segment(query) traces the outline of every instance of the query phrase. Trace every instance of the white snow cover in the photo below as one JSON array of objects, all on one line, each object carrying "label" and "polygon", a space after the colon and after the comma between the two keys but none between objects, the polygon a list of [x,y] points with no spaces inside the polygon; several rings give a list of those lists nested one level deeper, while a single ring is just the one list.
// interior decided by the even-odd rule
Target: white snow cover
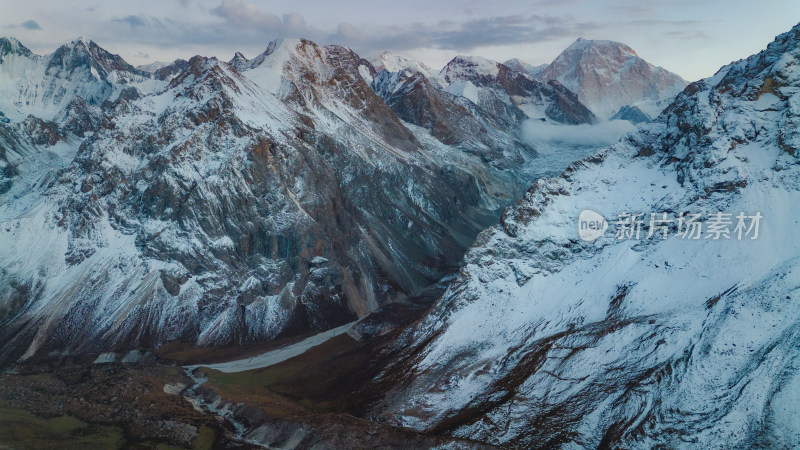
[{"label": "white snow cover", "polygon": [[274,41],[270,42],[266,51],[251,61],[249,66],[251,69],[246,72],[249,79],[264,89],[274,94],[278,94],[283,80],[283,76],[286,65],[292,57],[296,56],[297,47],[301,45],[301,39],[279,39]]},{"label": "white snow cover", "polygon": [[[509,84],[518,86],[517,90],[508,90],[506,82],[500,83],[501,63],[477,56],[456,56],[432,79],[437,86],[452,94],[459,96],[488,111],[493,111],[502,116],[511,111],[517,111],[532,119],[563,121],[566,117],[558,117],[558,112],[565,106],[559,104],[554,88],[536,80],[531,76],[518,64],[516,68],[505,67],[505,70],[512,69],[505,75],[512,80]],[[574,100],[567,100],[567,109],[578,106]]]},{"label": "white snow cover", "polygon": [[[483,233],[467,256],[459,277],[431,312],[400,341],[414,350],[412,376],[392,393],[380,413],[397,424],[422,430],[444,425],[453,435],[499,444],[526,446],[651,448],[656,446],[722,448],[762,446],[788,449],[800,445],[800,403],[796,402],[800,367],[800,238],[800,200],[797,128],[800,117],[800,26],[777,38],[765,52],[729,66],[688,90],[654,123],[636,131],[612,147],[571,167],[562,177],[538,181],[521,202],[506,212],[501,224]],[[667,239],[615,240],[615,219],[625,213],[664,212],[763,214],[758,239],[681,239],[673,234]],[[597,211],[613,224],[606,236],[590,244],[578,239],[577,216],[585,208]]]},{"label": "white snow cover", "polygon": [[[75,97],[80,97],[92,105],[100,105],[103,101],[116,99],[120,91],[129,85],[135,86],[143,93],[154,93],[166,87],[166,82],[155,80],[139,74],[111,70],[103,77],[94,66],[97,62],[93,61],[91,67],[81,66],[71,68],[63,67],[53,62],[59,52],[69,57],[81,57],[88,54],[88,61],[94,58],[89,52],[89,46],[94,44],[86,38],[79,38],[45,56],[11,53],[2,57],[0,68],[0,110],[10,119],[15,122],[20,122],[30,115],[46,120],[51,120],[64,109]],[[19,44],[15,39],[3,38],[9,41]],[[71,70],[67,77],[66,70]]]},{"label": "white snow cover", "polygon": [[473,103],[477,105],[479,104],[479,90],[470,80],[459,80],[452,83],[445,88],[446,91],[452,94],[464,97],[471,101]]},{"label": "white snow cover", "polygon": [[385,70],[389,72],[397,72],[408,71],[421,73],[427,77],[433,76],[434,71],[429,67],[421,62],[396,55],[386,51],[374,58],[370,62],[376,71]]},{"label": "white snow cover", "polygon": [[476,74],[496,77],[499,72],[498,63],[483,57],[477,56],[472,56],[458,55],[451,62],[440,71],[439,77],[444,78],[446,82],[450,82],[450,79],[457,79],[472,76]]},{"label": "white snow cover", "polygon": [[135,67],[139,70],[150,73],[153,73],[164,67],[168,66],[172,63],[166,62],[156,61],[151,63],[137,66]]},{"label": "white snow cover", "polygon": [[[107,86],[110,97],[100,96],[83,113],[98,123],[81,138],[64,124],[69,117],[61,109],[50,125],[62,135],[57,143],[34,144],[21,123],[0,124],[0,170],[12,173],[10,188],[0,196],[0,309],[10,308],[0,358],[30,357],[51,346],[65,353],[121,351],[140,346],[153,346],[182,337],[187,330],[198,345],[230,344],[232,336],[244,339],[271,339],[288,325],[304,284],[277,251],[242,272],[231,260],[243,246],[244,234],[199,224],[225,208],[238,214],[244,209],[236,196],[245,194],[249,203],[262,201],[270,208],[238,225],[255,235],[282,237],[315,224],[314,211],[336,185],[345,190],[357,175],[369,180],[396,173],[401,181],[399,200],[430,211],[431,220],[440,221],[429,185],[444,166],[496,181],[486,184],[491,193],[477,192],[488,211],[502,208],[514,177],[500,178],[508,171],[489,167],[480,155],[440,142],[424,129],[407,124],[407,128],[386,109],[382,111],[393,133],[408,132],[399,145],[371,114],[383,105],[358,72],[359,57],[343,47],[321,47],[304,39],[273,42],[264,54],[237,67],[211,58],[196,57],[168,83],[115,102],[122,89],[155,81],[150,78],[99,80],[81,65],[75,73],[86,75],[77,87]],[[521,145],[507,130],[491,129],[525,170],[551,171],[564,166],[569,155],[534,164],[534,153],[519,155]],[[5,56],[0,66],[19,89],[26,63],[40,71],[43,56]],[[324,258],[309,254],[309,276],[328,284],[337,256],[326,253]],[[378,307],[375,291],[366,285],[363,295],[347,295],[363,303],[353,305],[354,315],[364,315]],[[41,109],[32,101],[11,120],[62,108],[66,99],[48,102]],[[182,201],[192,202],[185,224],[175,220]],[[381,257],[408,258],[398,246],[388,245]],[[368,253],[370,231],[360,228],[365,244],[357,251]],[[46,74],[40,79],[63,83],[68,77]],[[265,167],[254,180],[248,178],[259,163]],[[341,182],[334,178],[331,167],[342,167]],[[408,176],[409,170],[421,172],[417,179]],[[585,148],[568,154],[578,158]],[[18,292],[30,293],[19,302]]]}]

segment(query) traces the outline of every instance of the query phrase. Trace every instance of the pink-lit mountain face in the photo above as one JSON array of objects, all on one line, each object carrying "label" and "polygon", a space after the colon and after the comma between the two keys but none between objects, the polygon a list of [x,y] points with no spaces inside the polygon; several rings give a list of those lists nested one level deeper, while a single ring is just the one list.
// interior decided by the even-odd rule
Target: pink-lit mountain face
[{"label": "pink-lit mountain face", "polygon": [[624,44],[611,41],[578,39],[543,70],[539,76],[544,80],[556,80],[578,95],[578,99],[602,119],[606,119],[625,106],[636,106],[651,117],[656,117],[687,84],[681,77],[662,68],[654,66],[638,56],[634,50]]}]

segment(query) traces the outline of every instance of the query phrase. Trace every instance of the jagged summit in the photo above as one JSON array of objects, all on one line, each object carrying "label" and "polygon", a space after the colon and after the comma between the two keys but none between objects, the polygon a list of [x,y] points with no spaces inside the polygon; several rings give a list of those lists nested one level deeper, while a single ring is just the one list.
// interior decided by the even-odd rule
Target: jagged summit
[{"label": "jagged summit", "polygon": [[69,45],[73,46],[77,45],[82,44],[88,47],[89,45],[94,44],[94,41],[84,36],[79,36],[79,37],[71,41]]},{"label": "jagged summit", "polygon": [[607,118],[626,105],[636,106],[652,117],[657,116],[673,97],[685,87],[686,82],[677,75],[659,67],[654,66],[638,56],[632,48],[619,42],[604,40],[591,40],[579,38],[559,55],[556,59],[543,70],[540,76],[542,80],[556,80],[578,95],[579,99],[601,118]]},{"label": "jagged summit", "polygon": [[440,72],[437,78],[448,92],[467,98],[473,103],[500,116],[515,117],[514,121],[520,118],[548,119],[561,123],[574,124],[595,122],[596,118],[579,100],[575,94],[557,82],[543,83],[522,72],[518,72],[501,63],[477,56],[465,56],[459,55],[452,59]]},{"label": "jagged summit", "polygon": [[85,101],[89,105],[98,106],[120,93],[126,85],[136,84],[145,91],[158,88],[158,84],[142,85],[153,76],[133,67],[118,55],[109,52],[87,38],[79,38],[58,47],[53,53],[42,56],[34,54],[14,38],[5,38],[0,43],[0,108],[11,121],[24,121],[29,114],[48,121],[67,110],[68,105],[74,100],[78,102]]},{"label": "jagged summit", "polygon": [[236,52],[233,57],[229,62],[229,64],[241,71],[245,69],[250,60],[244,56],[241,52]]},{"label": "jagged summit", "polygon": [[281,38],[270,41],[265,51],[260,54],[251,60],[241,65],[242,70],[258,68],[271,69],[276,73],[282,72],[284,66],[289,59],[298,53],[298,48],[309,46],[316,49],[320,48],[316,44],[311,41],[303,39],[289,39]]},{"label": "jagged summit", "polygon": [[20,42],[20,41],[13,37],[0,37],[0,58],[5,55],[14,54],[24,56],[28,56],[32,55],[32,52]]},{"label": "jagged summit", "polygon": [[440,71],[439,76],[445,83],[451,83],[459,79],[464,79],[483,80],[487,81],[496,77],[499,72],[499,63],[480,56],[474,56],[458,55],[445,65],[445,67]]},{"label": "jagged summit", "polygon": [[644,123],[651,122],[652,118],[642,111],[638,107],[634,106],[625,105],[612,115],[608,120],[626,120],[634,124]]},{"label": "jagged summit", "polygon": [[88,67],[95,70],[101,79],[106,79],[111,75],[127,78],[136,76],[147,77],[147,73],[137,69],[128,63],[120,55],[110,53],[91,40],[84,37],[81,37],[59,47],[51,56],[48,65],[48,72],[63,70],[71,71],[81,67]]}]

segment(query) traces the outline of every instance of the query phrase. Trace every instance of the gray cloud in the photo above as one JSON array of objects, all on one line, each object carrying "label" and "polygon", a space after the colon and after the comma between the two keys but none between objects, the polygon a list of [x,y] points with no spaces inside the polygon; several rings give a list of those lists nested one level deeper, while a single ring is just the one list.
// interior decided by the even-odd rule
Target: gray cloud
[{"label": "gray cloud", "polygon": [[300,14],[295,12],[285,14],[281,17],[270,12],[262,10],[259,6],[247,0],[223,0],[221,4],[209,12],[214,15],[224,19],[228,25],[239,28],[244,27],[257,31],[277,33],[286,37],[296,37],[314,32],[309,28],[304,17]]},{"label": "gray cloud", "polygon": [[[243,28],[259,35],[277,37],[303,37],[323,43],[335,43],[352,47],[358,52],[369,55],[386,49],[400,51],[418,48],[431,48],[443,50],[467,51],[484,46],[542,42],[576,34],[578,25],[582,31],[593,28],[595,24],[577,21],[568,17],[559,18],[534,15],[511,15],[479,18],[461,22],[443,21],[432,24],[416,23],[368,29],[344,22],[337,25],[335,33],[327,32],[308,26],[303,16],[298,13],[285,14],[281,17],[264,10],[250,0],[222,0],[221,4],[209,12],[225,20],[224,29],[213,30],[219,40],[245,41],[251,38],[242,33]],[[203,30],[189,30],[195,38]],[[230,28],[236,33],[228,33]]]},{"label": "gray cloud", "polygon": [[115,21],[120,22],[127,23],[131,28],[135,28],[144,26],[147,24],[147,20],[142,16],[129,15],[125,17],[120,19],[115,19]]},{"label": "gray cloud", "polygon": [[700,30],[677,30],[675,31],[671,31],[663,32],[662,35],[669,38],[675,38],[683,40],[709,40],[710,38],[706,33]]},{"label": "gray cloud", "polygon": [[40,30],[42,29],[40,25],[34,20],[27,20],[21,24],[22,27],[29,30]]},{"label": "gray cloud", "polygon": [[328,36],[326,40],[352,46],[357,50],[368,54],[388,49],[398,51],[420,48],[429,48],[462,52],[468,52],[482,46],[496,46],[539,43],[566,37],[580,36],[584,32],[600,26],[591,22],[580,22],[568,17],[547,17],[536,15],[508,15],[506,16],[485,17],[460,22],[444,21],[434,24],[425,24],[417,23],[404,26],[388,27],[373,31],[360,31],[350,24],[340,24],[337,33]]},{"label": "gray cloud", "polygon": [[258,6],[251,2],[246,0],[223,0],[219,6],[211,10],[211,13],[224,19],[231,24],[259,29],[264,29],[268,30],[281,28],[282,23],[280,19],[277,15],[261,10]]}]

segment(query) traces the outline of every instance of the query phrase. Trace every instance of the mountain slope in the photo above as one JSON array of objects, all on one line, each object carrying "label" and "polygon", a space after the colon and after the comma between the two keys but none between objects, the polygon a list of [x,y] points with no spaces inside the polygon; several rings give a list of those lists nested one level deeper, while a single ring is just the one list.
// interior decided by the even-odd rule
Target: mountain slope
[{"label": "mountain slope", "polygon": [[[393,383],[389,394],[373,407],[373,414],[399,425],[502,445],[532,447],[792,447],[800,445],[796,392],[800,377],[800,246],[794,235],[800,215],[794,206],[800,202],[797,123],[800,118],[800,25],[772,42],[764,52],[722,68],[715,76],[692,84],[651,124],[645,125],[615,146],[572,166],[559,178],[538,181],[520,202],[506,211],[500,224],[482,233],[465,258],[464,268],[430,313],[389,346],[402,355],[386,367],[377,383]],[[676,217],[685,212],[703,215],[701,239],[681,238],[687,223],[671,222],[664,240],[660,227],[648,238],[650,212]],[[602,213],[612,227],[594,243],[581,240],[576,230],[579,213],[588,207]],[[646,213],[641,239],[616,239],[621,227],[615,220],[627,213]],[[732,213],[731,238],[714,239],[713,216],[718,212]],[[763,217],[756,240],[751,218],[737,238],[737,213]]]},{"label": "mountain slope", "polygon": [[579,38],[541,72],[540,77],[545,81],[556,80],[578,95],[578,99],[601,118],[608,118],[625,105],[636,106],[652,117],[657,116],[686,85],[685,81],[678,76],[662,68],[654,66],[638,56],[630,47],[618,42],[599,40],[588,40]]},{"label": "mountain slope", "polygon": [[[90,41],[78,40],[46,56],[34,55],[14,40],[5,40],[0,65],[3,92],[0,141],[0,365],[43,354],[61,354],[151,348],[176,340],[192,346],[237,345],[333,328],[414,293],[452,272],[478,232],[495,222],[502,211],[538,174],[562,169],[569,156],[536,166],[537,151],[519,137],[518,121],[488,113],[464,98],[443,92],[426,77],[399,89],[397,99],[367,81],[378,74],[370,63],[348,49],[300,40],[276,40],[251,61],[239,54],[229,63],[202,57],[176,61],[151,73],[139,71]],[[424,111],[426,102],[442,105],[435,111]]]},{"label": "mountain slope", "polygon": [[502,63],[507,66],[513,70],[526,74],[536,79],[538,79],[541,73],[549,64],[534,65],[524,62],[517,58],[512,58]]},{"label": "mountain slope", "polygon": [[463,97],[496,117],[515,122],[528,118],[539,119],[546,118],[560,123],[573,124],[593,123],[597,118],[579,100],[576,96],[557,81],[552,81],[544,84],[520,72],[514,71],[505,65],[479,57],[469,56],[457,56],[446,65],[438,75],[438,79],[446,91]]},{"label": "mountain slope", "polygon": [[92,41],[82,38],[60,47],[50,55],[43,56],[35,55],[13,38],[0,38],[0,110],[13,121],[23,121],[29,113],[43,120],[51,120],[78,96],[90,105],[100,106],[104,101],[116,98],[125,87],[134,85],[144,91],[151,91],[164,86],[150,79],[150,75],[129,65],[120,57],[104,50]]},{"label": "mountain slope", "polygon": [[417,72],[429,77],[433,75],[434,71],[429,67],[423,63],[390,53],[391,52],[382,52],[381,54],[369,61],[377,73],[384,70],[390,73],[393,73],[406,71]]}]

